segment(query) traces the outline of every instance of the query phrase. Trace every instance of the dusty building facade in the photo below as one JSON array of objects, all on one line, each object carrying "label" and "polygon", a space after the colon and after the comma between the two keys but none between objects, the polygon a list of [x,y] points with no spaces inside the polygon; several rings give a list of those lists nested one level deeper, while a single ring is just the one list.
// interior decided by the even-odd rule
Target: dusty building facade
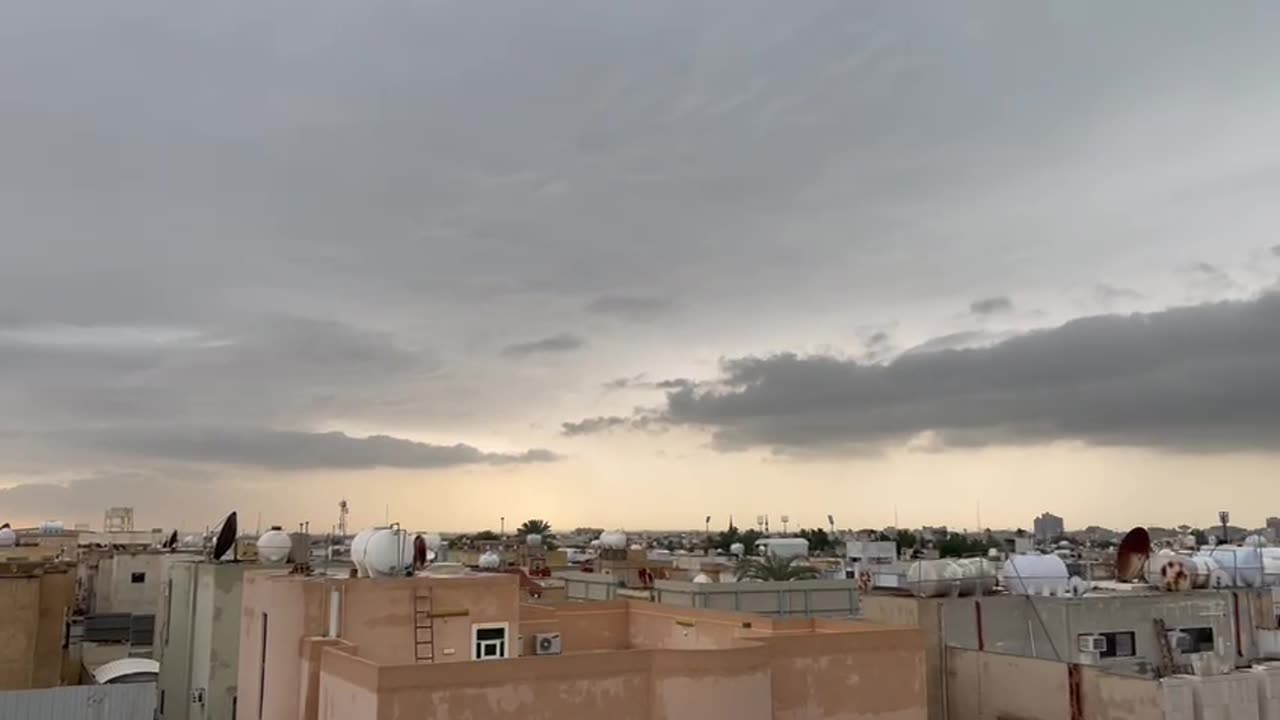
[{"label": "dusty building facade", "polygon": [[57,563],[0,562],[0,690],[19,690],[55,687],[61,683],[64,670],[63,638],[66,618],[72,607],[74,598],[74,577],[68,565]]},{"label": "dusty building facade", "polygon": [[811,618],[771,618],[750,614],[665,606],[630,600],[554,605],[520,605],[517,579],[509,574],[354,580],[253,575],[246,577],[242,609],[239,717],[272,719],[403,718],[602,718],[638,720],[721,717],[752,719],[882,718],[923,720],[926,715],[923,640],[917,630]]},{"label": "dusty building facade", "polygon": [[196,559],[168,563],[162,582],[162,599],[156,618],[155,659],[160,661],[158,716],[163,720],[212,720],[232,717],[237,700],[242,581],[245,574],[261,567],[255,564],[214,563]]}]

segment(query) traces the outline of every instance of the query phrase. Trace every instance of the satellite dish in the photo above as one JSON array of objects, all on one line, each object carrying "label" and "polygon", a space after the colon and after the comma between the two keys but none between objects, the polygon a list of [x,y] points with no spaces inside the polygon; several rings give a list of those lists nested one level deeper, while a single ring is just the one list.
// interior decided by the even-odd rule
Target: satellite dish
[{"label": "satellite dish", "polygon": [[210,557],[214,560],[220,560],[227,552],[232,550],[234,546],[237,533],[237,513],[233,510],[223,522],[214,545],[213,553]]},{"label": "satellite dish", "polygon": [[0,526],[0,530],[5,529],[10,529],[10,523],[6,522],[1,525]]},{"label": "satellite dish", "polygon": [[1142,576],[1147,560],[1151,553],[1151,542],[1149,532],[1144,527],[1135,527],[1128,532],[1123,539],[1118,549],[1115,564],[1115,578],[1120,581],[1133,582]]},{"label": "satellite dish", "polygon": [[425,537],[419,534],[414,536],[413,545],[413,564],[415,568],[420,569],[428,564],[431,558],[429,549]]}]

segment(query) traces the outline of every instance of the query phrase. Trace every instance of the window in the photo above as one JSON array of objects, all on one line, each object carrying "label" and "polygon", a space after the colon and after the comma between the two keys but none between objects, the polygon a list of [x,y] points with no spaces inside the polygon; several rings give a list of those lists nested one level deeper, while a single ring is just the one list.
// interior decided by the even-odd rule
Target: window
[{"label": "window", "polygon": [[145,582],[146,576],[146,572],[131,572],[131,584],[141,584]]},{"label": "window", "polygon": [[473,652],[473,660],[492,660],[508,658],[507,647],[508,623],[493,623],[489,624],[472,624]]},{"label": "window", "polygon": [[1215,648],[1213,628],[1207,627],[1196,627],[1194,628],[1178,628],[1173,634],[1175,638],[1175,647],[1181,654],[1213,652]]},{"label": "window", "polygon": [[1098,654],[1100,658],[1132,657],[1136,655],[1135,646],[1135,632],[1107,632],[1097,634],[1106,640],[1107,648]]}]

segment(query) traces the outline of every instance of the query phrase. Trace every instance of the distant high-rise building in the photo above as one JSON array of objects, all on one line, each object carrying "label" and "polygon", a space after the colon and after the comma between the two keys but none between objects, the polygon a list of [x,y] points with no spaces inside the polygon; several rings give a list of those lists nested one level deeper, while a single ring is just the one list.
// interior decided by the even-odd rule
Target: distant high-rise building
[{"label": "distant high-rise building", "polygon": [[1033,520],[1034,535],[1037,541],[1047,541],[1060,536],[1064,534],[1064,522],[1062,518],[1047,512],[1040,515]]},{"label": "distant high-rise building", "polygon": [[1266,529],[1273,542],[1280,540],[1280,517],[1268,517],[1266,520]]}]

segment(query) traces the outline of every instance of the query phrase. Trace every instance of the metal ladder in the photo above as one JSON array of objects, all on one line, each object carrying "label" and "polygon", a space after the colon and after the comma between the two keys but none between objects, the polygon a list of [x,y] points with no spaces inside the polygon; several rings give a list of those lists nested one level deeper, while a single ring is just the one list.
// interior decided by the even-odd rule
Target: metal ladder
[{"label": "metal ladder", "polygon": [[414,609],[415,663],[434,663],[434,648],[432,600],[429,588],[414,589]]}]

